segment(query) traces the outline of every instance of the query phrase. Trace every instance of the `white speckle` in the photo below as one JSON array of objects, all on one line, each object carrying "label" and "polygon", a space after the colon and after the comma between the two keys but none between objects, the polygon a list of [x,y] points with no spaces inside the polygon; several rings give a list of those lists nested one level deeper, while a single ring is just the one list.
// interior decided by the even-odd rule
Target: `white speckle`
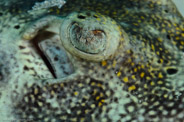
[{"label": "white speckle", "polygon": [[37,10],[50,8],[56,6],[60,9],[66,2],[67,1],[61,0],[46,0],[43,2],[37,3],[39,2],[35,3],[35,4],[32,8],[33,10]]}]

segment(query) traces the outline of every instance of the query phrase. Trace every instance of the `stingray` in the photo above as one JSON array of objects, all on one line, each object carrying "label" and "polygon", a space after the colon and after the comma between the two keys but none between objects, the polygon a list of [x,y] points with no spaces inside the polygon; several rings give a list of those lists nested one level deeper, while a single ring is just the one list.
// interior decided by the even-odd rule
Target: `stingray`
[{"label": "stingray", "polygon": [[15,120],[16,121],[47,121],[60,122],[65,121],[70,122],[77,121],[112,122],[161,121],[169,121],[182,122],[184,117],[184,82],[183,78],[184,68],[184,22],[183,18],[171,0],[88,0],[67,0],[65,4],[60,8],[56,6],[39,10],[32,10],[37,0],[13,1],[5,5],[1,4],[0,15],[0,114],[1,121]]}]

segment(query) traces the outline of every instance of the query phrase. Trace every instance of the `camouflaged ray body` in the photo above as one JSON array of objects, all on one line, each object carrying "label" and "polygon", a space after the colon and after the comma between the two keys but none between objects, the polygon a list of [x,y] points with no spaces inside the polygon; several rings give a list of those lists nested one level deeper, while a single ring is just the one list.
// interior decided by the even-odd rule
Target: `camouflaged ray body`
[{"label": "camouflaged ray body", "polygon": [[[0,118],[5,121],[7,120],[46,121],[54,121],[58,122],[63,121],[96,121],[123,121],[169,121],[182,122],[184,118],[184,80],[183,76],[184,72],[184,58],[183,54],[184,48],[184,21],[174,5],[170,0],[76,0],[68,0],[66,4],[60,10],[56,8],[52,8],[47,11],[35,11],[31,13],[28,12],[36,1],[31,2],[27,0],[23,2],[19,2],[5,6],[0,3],[0,88],[1,92],[0,103]],[[110,17],[115,20],[128,35],[130,41],[126,43],[131,45],[126,51],[121,44],[114,58],[100,62],[93,62],[87,61],[73,57],[76,62],[72,72],[79,71],[79,75],[74,76],[70,75],[63,79],[55,79],[36,50],[32,43],[21,41],[21,33],[33,22],[47,15],[52,15],[64,17],[74,11],[93,11]]]}]

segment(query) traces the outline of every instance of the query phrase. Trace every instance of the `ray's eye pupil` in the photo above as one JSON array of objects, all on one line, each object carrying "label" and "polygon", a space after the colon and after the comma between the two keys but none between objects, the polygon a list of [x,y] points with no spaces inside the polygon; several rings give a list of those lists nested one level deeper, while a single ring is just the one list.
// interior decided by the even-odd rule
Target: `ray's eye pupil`
[{"label": "ray's eye pupil", "polygon": [[171,75],[176,74],[178,70],[174,68],[168,68],[167,71],[168,74]]}]

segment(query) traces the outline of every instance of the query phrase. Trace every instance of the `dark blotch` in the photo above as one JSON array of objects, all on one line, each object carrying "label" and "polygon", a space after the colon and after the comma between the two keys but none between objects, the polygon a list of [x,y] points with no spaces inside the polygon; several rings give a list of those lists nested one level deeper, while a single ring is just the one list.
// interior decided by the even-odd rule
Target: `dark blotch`
[{"label": "dark blotch", "polygon": [[166,38],[170,40],[171,39],[170,35],[165,36],[168,37]]},{"label": "dark blotch", "polygon": [[58,57],[54,57],[54,61],[58,61],[59,60]]},{"label": "dark blotch", "polygon": [[20,45],[19,48],[20,49],[25,49],[25,47]]},{"label": "dark blotch", "polygon": [[15,29],[19,29],[21,27],[19,25],[15,25],[14,27]]},{"label": "dark blotch", "polygon": [[3,76],[1,72],[0,73],[0,81],[3,80]]},{"label": "dark blotch", "polygon": [[86,17],[82,15],[78,15],[78,18],[81,19],[85,19]]},{"label": "dark blotch", "polygon": [[173,74],[177,73],[178,70],[174,68],[169,68],[168,67],[167,72],[169,75],[173,75]]},{"label": "dark blotch", "polygon": [[168,13],[168,10],[167,9],[163,11],[167,12],[165,13]]},{"label": "dark blotch", "polygon": [[26,66],[25,65],[23,69],[25,70],[29,70],[30,69]]}]

